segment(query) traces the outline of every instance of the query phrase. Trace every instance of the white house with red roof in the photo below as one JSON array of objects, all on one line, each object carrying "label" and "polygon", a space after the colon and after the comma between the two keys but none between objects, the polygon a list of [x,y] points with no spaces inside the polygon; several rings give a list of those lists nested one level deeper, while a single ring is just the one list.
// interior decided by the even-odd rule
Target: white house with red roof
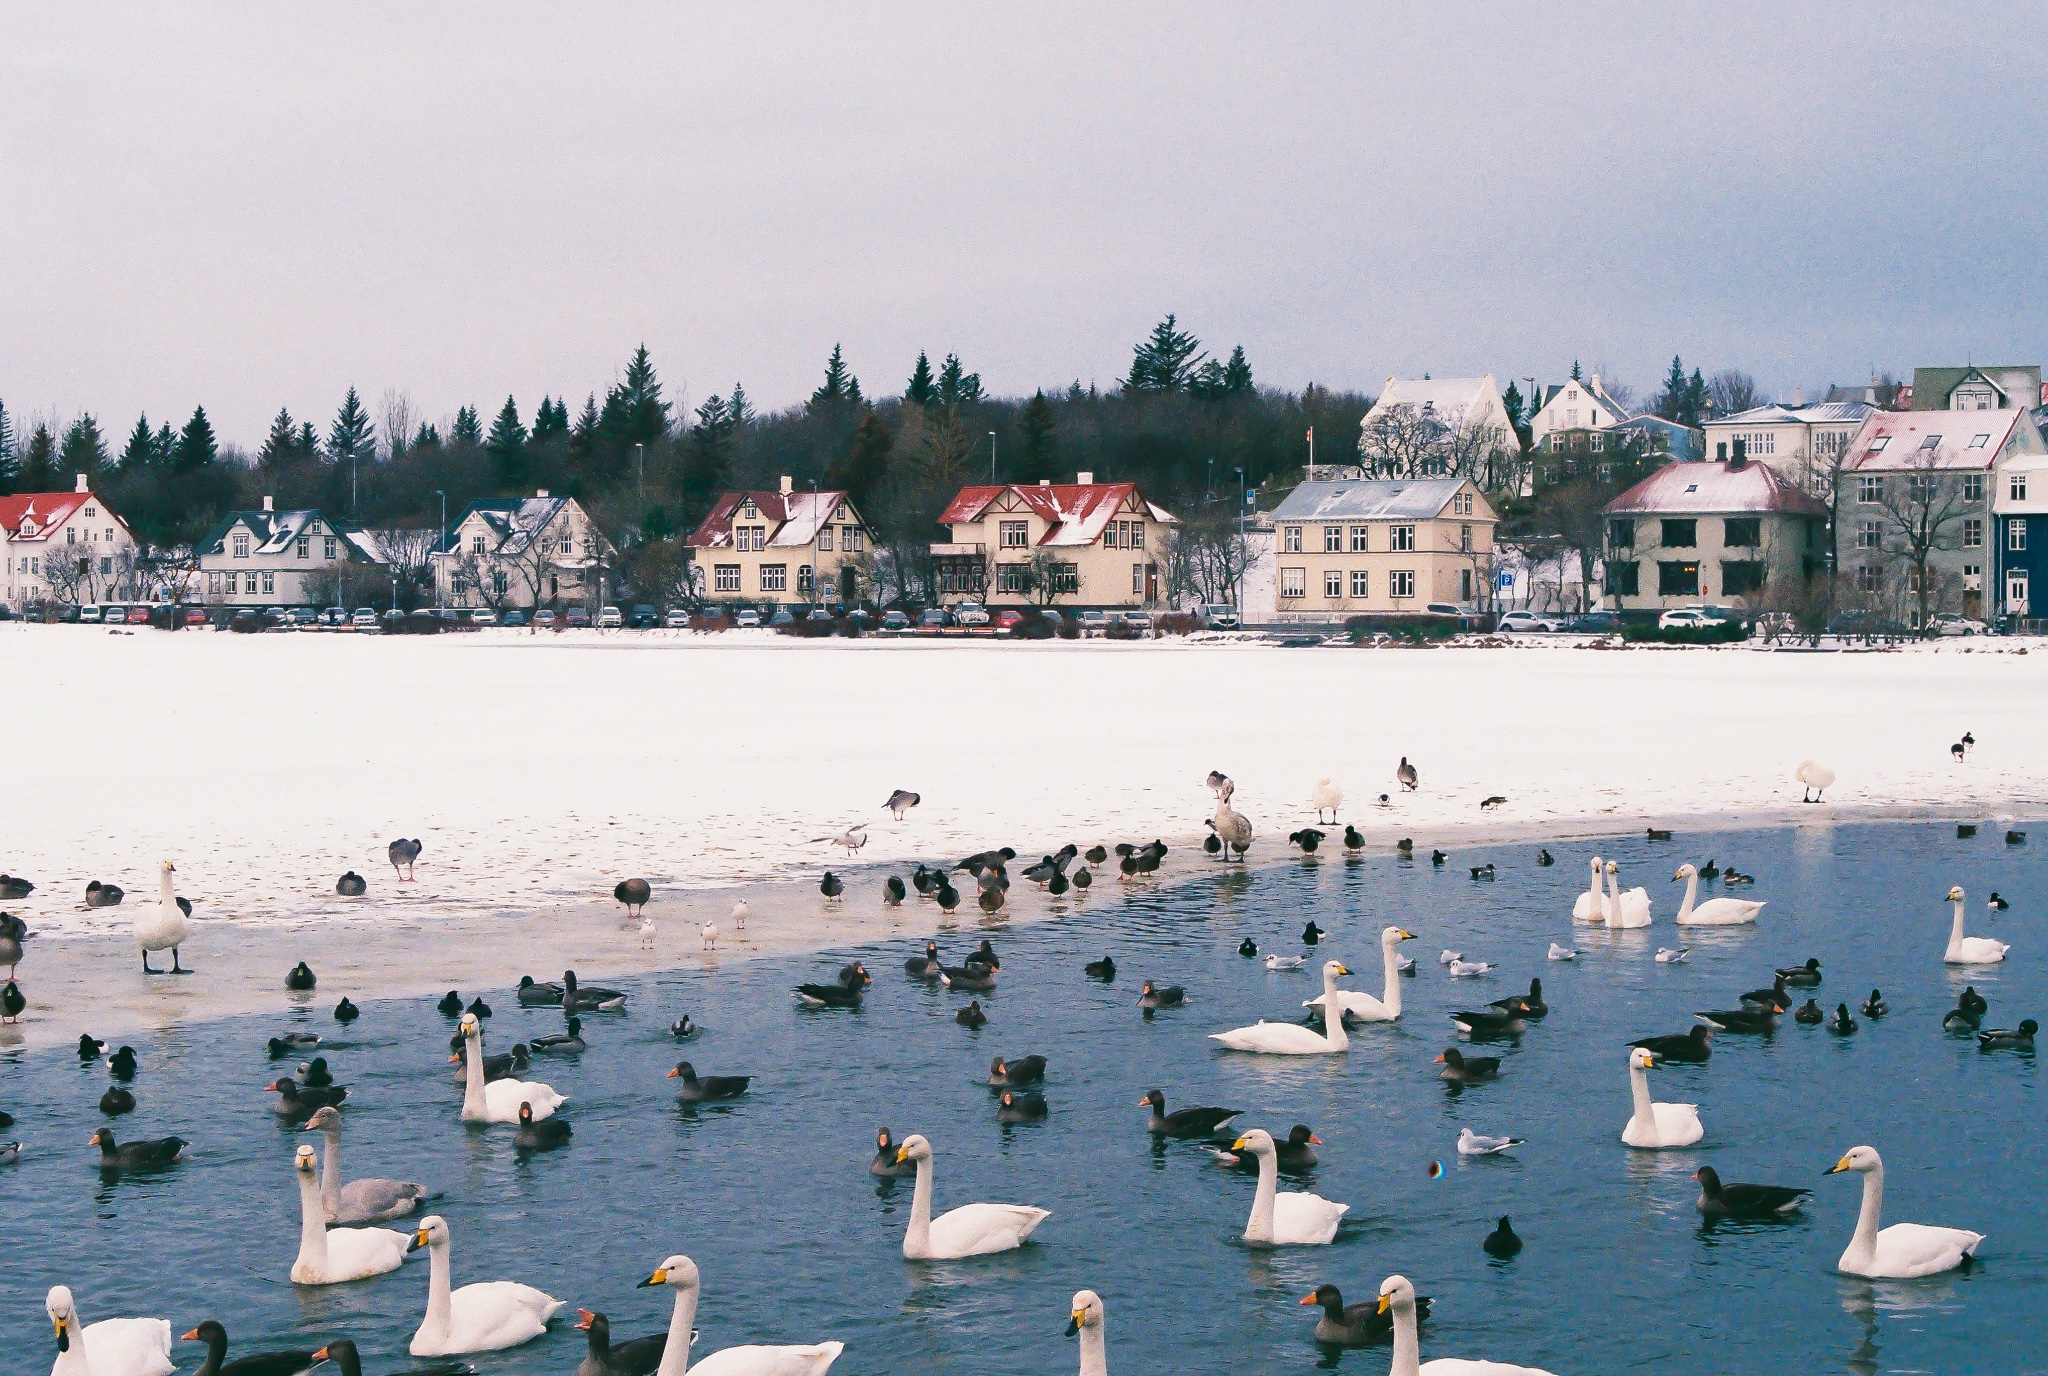
[{"label": "white house with red roof", "polygon": [[1790,606],[1808,580],[1825,569],[1828,508],[1774,466],[1743,459],[1673,463],[1630,488],[1606,504],[1605,593],[1613,610],[1665,610],[1707,603]]},{"label": "white house with red roof", "polygon": [[861,570],[870,558],[874,534],[843,491],[796,490],[791,477],[784,475],[777,490],[722,493],[688,541],[701,595],[711,600],[782,605],[805,603],[852,603],[860,597]]},{"label": "white house with red roof", "polygon": [[1133,482],[1096,483],[1092,473],[1082,472],[1074,484],[981,485],[962,488],[938,520],[950,529],[951,539],[930,546],[941,601],[980,600],[1017,605],[1062,602],[1085,607],[1138,609],[1159,604],[1166,594],[1160,571],[1164,535],[1179,522],[1171,514],[1145,499]]},{"label": "white house with red roof", "polygon": [[74,491],[17,494],[0,498],[0,599],[18,613],[45,604],[80,605],[133,597],[138,545],[127,525],[90,490],[85,474],[78,474]]}]

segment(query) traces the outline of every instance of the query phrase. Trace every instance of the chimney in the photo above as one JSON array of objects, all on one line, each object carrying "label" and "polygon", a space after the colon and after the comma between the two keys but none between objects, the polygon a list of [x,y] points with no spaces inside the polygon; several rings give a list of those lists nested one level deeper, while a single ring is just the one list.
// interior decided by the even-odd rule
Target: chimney
[{"label": "chimney", "polygon": [[1094,473],[1085,471],[1083,472],[1078,472],[1076,480],[1078,485],[1086,486],[1094,484]]},{"label": "chimney", "polygon": [[262,510],[266,513],[270,513],[274,512],[274,499],[272,495],[265,494],[262,500]]},{"label": "chimney", "polygon": [[1803,406],[1803,387],[1795,387],[1793,395],[1792,408],[1797,409]]},{"label": "chimney", "polygon": [[541,488],[536,490],[536,499],[545,499],[550,497],[549,489]]},{"label": "chimney", "polygon": [[81,494],[88,493],[90,490],[86,473],[76,473],[75,480],[75,492]]},{"label": "chimney", "polygon": [[779,492],[784,495],[789,495],[793,493],[793,481],[790,475],[781,475],[779,482]]},{"label": "chimney", "polygon": [[1728,464],[1728,471],[1735,472],[1744,470],[1747,466],[1746,441],[1738,436],[1733,443],[1733,452]]},{"label": "chimney", "polygon": [[1602,389],[1602,378],[1600,373],[1596,372],[1591,375],[1591,387],[1593,392],[1597,395],[1601,393]]},{"label": "chimney", "polygon": [[1728,445],[1726,441],[1719,441],[1716,446],[1716,462],[1726,462],[1728,458]]},{"label": "chimney", "polygon": [[1050,487],[1050,479],[1041,479],[1039,482],[1039,486],[1044,487]]},{"label": "chimney", "polygon": [[1877,376],[1873,373],[1864,393],[1864,399],[1865,403],[1874,407],[1878,404],[1877,385]]}]

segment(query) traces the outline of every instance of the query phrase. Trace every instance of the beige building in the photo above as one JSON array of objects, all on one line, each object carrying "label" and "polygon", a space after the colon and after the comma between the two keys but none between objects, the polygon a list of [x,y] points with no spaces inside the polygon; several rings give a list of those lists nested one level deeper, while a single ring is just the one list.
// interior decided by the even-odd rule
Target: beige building
[{"label": "beige building", "polygon": [[1732,461],[1671,464],[1622,493],[1606,506],[1605,591],[1610,607],[1618,611],[1660,611],[1708,602],[1757,604],[1774,593],[1783,606],[1826,566],[1828,509],[1778,470],[1761,462]]},{"label": "beige building", "polygon": [[605,595],[605,580],[616,552],[576,499],[555,497],[543,488],[530,498],[492,499],[471,504],[444,532],[433,557],[439,605],[459,608],[526,609],[587,602]]},{"label": "beige building", "polygon": [[73,492],[21,493],[0,497],[0,599],[17,612],[46,604],[79,605],[131,597],[136,593],[137,543],[125,523],[90,490],[85,474],[80,473]]},{"label": "beige building", "polygon": [[723,493],[689,540],[699,595],[709,600],[784,605],[804,603],[853,603],[859,600],[863,569],[868,565],[874,535],[843,491],[795,491],[791,477],[783,476],[777,491]]},{"label": "beige building", "polygon": [[1082,472],[1075,483],[964,487],[938,519],[951,530],[951,539],[930,546],[941,602],[984,600],[993,605],[1066,605],[1078,607],[1135,609],[1159,605],[1166,595],[1160,571],[1166,533],[1177,524],[1176,517],[1146,500],[1133,483],[1095,483],[1093,473]]},{"label": "beige building", "polygon": [[1277,620],[1325,621],[1359,614],[1417,612],[1431,603],[1454,603],[1471,610],[1491,603],[1496,515],[1474,482],[1460,478],[1322,481],[1298,485],[1272,512]]},{"label": "beige building", "polygon": [[1870,402],[1842,401],[1803,405],[1796,398],[1792,405],[1769,404],[1704,422],[1706,458],[1722,463],[1734,458],[1739,441],[1746,459],[1768,465],[1810,493],[1825,493],[1832,472],[1842,461],[1857,430],[1878,408]]},{"label": "beige building", "polygon": [[345,576],[370,572],[388,578],[387,561],[376,538],[359,528],[332,518],[317,509],[275,510],[273,498],[265,496],[261,510],[232,510],[199,545],[199,579],[207,604],[221,606],[323,606],[340,603],[346,583],[362,584],[362,578]]}]

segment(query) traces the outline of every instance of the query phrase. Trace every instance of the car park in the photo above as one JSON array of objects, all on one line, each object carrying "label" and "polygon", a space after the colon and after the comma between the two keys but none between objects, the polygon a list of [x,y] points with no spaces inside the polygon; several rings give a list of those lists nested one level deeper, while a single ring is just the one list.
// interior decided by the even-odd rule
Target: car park
[{"label": "car park", "polygon": [[572,629],[586,629],[591,627],[592,621],[590,614],[587,609],[579,607],[572,607],[567,610],[564,619],[565,627]]},{"label": "car park", "polygon": [[669,629],[680,629],[687,628],[690,623],[690,616],[687,610],[680,608],[673,608],[668,611],[663,619],[663,624]]},{"label": "car park", "polygon": [[513,608],[505,612],[501,620],[500,624],[506,627],[518,628],[528,626],[528,614],[522,609]]},{"label": "car park", "polygon": [[1504,633],[1529,632],[1555,632],[1563,628],[1563,617],[1526,610],[1516,610],[1505,613],[1499,618],[1497,629]]},{"label": "car park", "polygon": [[95,604],[81,605],[77,610],[77,621],[81,623],[99,623],[102,618],[102,608]]},{"label": "car park", "polygon": [[745,629],[760,628],[762,623],[758,611],[752,608],[743,608],[736,613],[734,621],[735,627]]},{"label": "car park", "polygon": [[650,604],[635,604],[627,620],[628,627],[634,629],[650,629],[658,624],[658,616],[656,608]]},{"label": "car park", "polygon": [[891,610],[883,613],[880,623],[880,629],[886,631],[902,631],[910,629],[911,625],[909,617],[903,612],[899,610]]},{"label": "car park", "polygon": [[943,629],[952,624],[951,615],[943,608],[934,607],[924,610],[918,617],[916,624],[919,629]]},{"label": "car park", "polygon": [[986,608],[975,602],[961,602],[951,610],[955,624],[962,627],[987,626],[991,621],[990,615]]}]

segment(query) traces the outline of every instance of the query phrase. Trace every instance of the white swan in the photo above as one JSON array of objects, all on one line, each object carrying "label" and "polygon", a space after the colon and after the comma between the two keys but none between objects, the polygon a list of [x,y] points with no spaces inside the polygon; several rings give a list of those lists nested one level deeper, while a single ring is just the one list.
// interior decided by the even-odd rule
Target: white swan
[{"label": "white swan", "polygon": [[429,1195],[420,1183],[368,1177],[343,1183],[340,1156],[342,1117],[339,1108],[324,1105],[301,1127],[302,1131],[320,1131],[324,1137],[324,1151],[320,1174],[321,1199],[329,1223],[356,1226],[387,1221],[413,1213]]},{"label": "white swan", "polygon": [[913,1206],[902,1249],[906,1258],[940,1260],[984,1255],[1018,1248],[1050,1214],[1048,1210],[1022,1205],[974,1203],[954,1208],[936,1219],[932,1218],[932,1150],[926,1138],[913,1134],[898,1147],[897,1164],[914,1160],[916,1172]]},{"label": "white swan", "polygon": [[464,1013],[460,1025],[467,1061],[465,1094],[460,1117],[463,1122],[519,1124],[521,1104],[531,1104],[534,1122],[551,1116],[567,1099],[545,1083],[506,1079],[485,1083],[482,1059],[482,1032],[479,1019],[472,1013]]},{"label": "white swan", "polygon": [[1401,961],[1396,949],[1401,941],[1415,939],[1414,934],[1396,926],[1383,928],[1381,939],[1385,980],[1385,993],[1382,999],[1360,991],[1335,990],[1306,1001],[1303,1006],[1327,1009],[1333,999],[1353,1019],[1370,1022],[1399,1020],[1402,1012],[1402,1002],[1400,969]]},{"label": "white swan", "polygon": [[1834,770],[1812,759],[1802,760],[1795,771],[1794,779],[1803,785],[1803,802],[1818,803],[1822,801],[1821,794],[1835,782],[1836,775]]},{"label": "white swan", "polygon": [[1906,1279],[1941,1273],[1963,1266],[1985,1239],[1984,1235],[1968,1230],[1916,1224],[1897,1224],[1880,1229],[1884,1175],[1882,1159],[1875,1149],[1866,1145],[1853,1148],[1823,1175],[1853,1171],[1863,1175],[1861,1206],[1857,1226],[1850,1243],[1838,1262],[1839,1271],[1871,1278]]},{"label": "white swan", "polygon": [[1620,889],[1618,879],[1618,864],[1610,860],[1604,865],[1609,889],[1605,919],[1608,926],[1615,929],[1629,929],[1645,927],[1651,924],[1651,906],[1647,891],[1640,886],[1626,891]]},{"label": "white swan", "polygon": [[1705,1133],[1695,1104],[1652,1102],[1646,1072],[1657,1063],[1655,1055],[1643,1047],[1631,1050],[1629,1066],[1634,1111],[1622,1133],[1622,1141],[1631,1147],[1657,1149],[1689,1146],[1701,1140]]},{"label": "white swan", "polygon": [[1334,1240],[1340,1221],[1350,1206],[1304,1192],[1277,1193],[1277,1155],[1272,1137],[1265,1130],[1253,1129],[1237,1139],[1230,1150],[1237,1152],[1251,1151],[1258,1163],[1258,1182],[1253,1206],[1243,1235],[1244,1241],[1263,1246],[1304,1245],[1328,1245]]},{"label": "white swan", "polygon": [[1312,801],[1318,813],[1318,824],[1322,822],[1322,815],[1325,811],[1329,812],[1331,825],[1335,823],[1344,795],[1342,788],[1331,781],[1330,777],[1319,778],[1312,792]]},{"label": "white swan", "polygon": [[430,1292],[426,1313],[408,1348],[413,1356],[437,1356],[506,1349],[528,1342],[545,1332],[547,1322],[567,1302],[515,1281],[475,1283],[451,1291],[448,1230],[445,1220],[437,1215],[425,1218],[412,1238],[411,1248],[429,1248]]},{"label": "white swan", "polygon": [[51,1376],[166,1376],[174,1370],[170,1355],[172,1338],[170,1321],[159,1318],[117,1318],[103,1320],[88,1326],[80,1322],[70,1289],[59,1284],[48,1292],[45,1309],[53,1324],[57,1354]]},{"label": "white swan", "polygon": [[1398,1274],[1386,1278],[1380,1289],[1378,1312],[1383,1315],[1392,1310],[1393,1352],[1390,1376],[1553,1376],[1543,1369],[1483,1360],[1441,1358],[1420,1364],[1415,1290],[1411,1282]]},{"label": "white swan", "polygon": [[693,1364],[688,1354],[700,1295],[699,1270],[690,1258],[679,1254],[667,1258],[638,1288],[667,1285],[676,1291],[669,1330],[655,1376],[683,1376],[687,1370],[701,1376],[823,1376],[845,1349],[839,1341],[802,1345],[744,1345],[718,1351]]},{"label": "white swan", "polygon": [[[1266,1022],[1209,1035],[1229,1049],[1269,1054],[1296,1055],[1332,1054],[1348,1051],[1349,1041],[1342,1017],[1325,1017],[1325,1033],[1319,1034],[1300,1024]],[[1340,961],[1330,960],[1323,965],[1325,1000],[1334,1001],[1337,977],[1351,973]]]},{"label": "white swan", "polygon": [[135,939],[141,950],[144,973],[167,973],[148,967],[149,953],[170,950],[173,955],[173,968],[168,973],[189,974],[179,963],[178,949],[191,935],[192,923],[176,900],[173,876],[175,869],[173,862],[167,859],[161,862],[159,897],[155,902],[141,901],[128,904]]},{"label": "white swan", "polygon": [[1100,1297],[1091,1290],[1081,1290],[1074,1295],[1070,1307],[1070,1321],[1067,1331],[1069,1335],[1079,1334],[1080,1354],[1079,1376],[1108,1376],[1104,1327],[1104,1309]]},{"label": "white swan", "polygon": [[1590,864],[1591,877],[1588,889],[1576,897],[1573,909],[1574,920],[1585,923],[1600,924],[1606,921],[1606,906],[1602,884],[1604,871],[1602,857],[1592,856]]},{"label": "white swan", "polygon": [[2003,962],[2010,948],[2008,944],[1981,937],[1965,937],[1964,932],[1964,914],[1965,892],[1959,885],[1949,891],[1948,898],[1952,901],[1954,914],[1951,934],[1944,958],[1945,963],[1958,964],[1977,964]]},{"label": "white swan", "polygon": [[1674,921],[1679,925],[1737,925],[1755,922],[1764,902],[1726,897],[1714,897],[1695,905],[1698,882],[1698,870],[1688,862],[1678,868],[1673,879],[1684,879],[1687,885],[1685,895]]},{"label": "white swan", "polygon": [[310,1146],[299,1146],[294,1165],[301,1200],[302,1226],[299,1253],[290,1271],[290,1280],[299,1285],[327,1285],[363,1279],[396,1270],[403,1264],[410,1249],[411,1234],[382,1228],[327,1228],[327,1215],[315,1169],[314,1153]]}]

